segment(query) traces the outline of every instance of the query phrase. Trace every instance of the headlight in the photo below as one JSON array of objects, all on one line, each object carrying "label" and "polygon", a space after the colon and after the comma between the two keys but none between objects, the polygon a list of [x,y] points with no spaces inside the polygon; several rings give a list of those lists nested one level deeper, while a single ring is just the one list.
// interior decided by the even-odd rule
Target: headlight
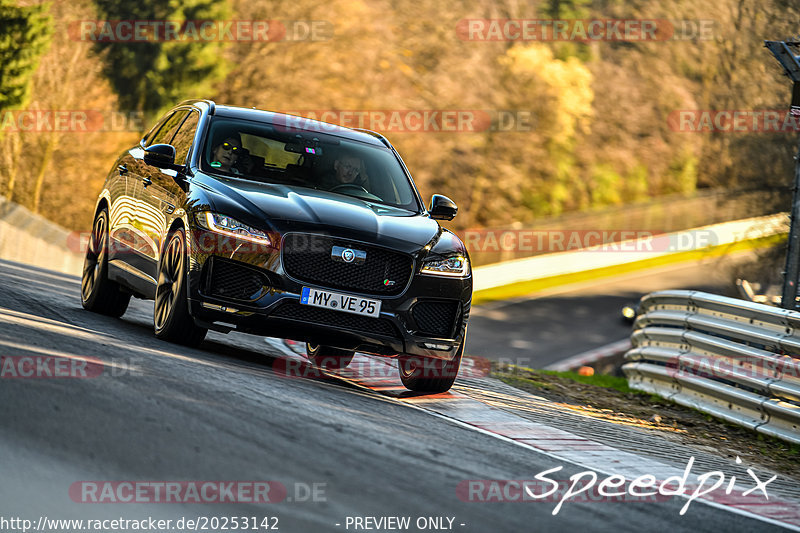
[{"label": "headlight", "polygon": [[424,261],[420,272],[424,274],[457,277],[466,277],[469,272],[469,262],[464,256],[455,256],[445,259]]},{"label": "headlight", "polygon": [[238,221],[230,217],[210,212],[203,212],[198,214],[198,220],[203,226],[212,231],[239,239],[266,245],[271,246],[272,244],[270,239],[266,232],[254,228]]}]

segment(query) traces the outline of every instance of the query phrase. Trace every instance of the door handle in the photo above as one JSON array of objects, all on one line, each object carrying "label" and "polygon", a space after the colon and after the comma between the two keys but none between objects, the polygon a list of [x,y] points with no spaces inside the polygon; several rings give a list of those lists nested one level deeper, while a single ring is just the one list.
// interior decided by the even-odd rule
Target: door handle
[{"label": "door handle", "polygon": [[128,172],[128,168],[123,164],[119,164],[118,167],[119,174],[122,175],[126,174]]},{"label": "door handle", "polygon": [[146,187],[152,184],[152,180],[148,177],[143,177],[142,179],[144,186],[145,187]]}]

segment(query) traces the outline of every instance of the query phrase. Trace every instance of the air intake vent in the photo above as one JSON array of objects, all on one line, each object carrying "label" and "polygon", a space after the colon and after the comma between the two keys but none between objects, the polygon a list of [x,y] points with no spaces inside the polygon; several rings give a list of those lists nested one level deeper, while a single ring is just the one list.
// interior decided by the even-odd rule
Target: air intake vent
[{"label": "air intake vent", "polygon": [[205,288],[204,293],[211,296],[229,299],[250,301],[255,300],[262,296],[265,290],[269,285],[265,275],[250,267],[241,265],[232,261],[222,260],[218,258],[210,258],[206,265]]},{"label": "air intake vent", "polygon": [[458,311],[459,302],[455,301],[430,301],[422,300],[414,305],[412,309],[412,316],[417,326],[417,332],[420,334],[433,337],[452,338],[455,328]]}]

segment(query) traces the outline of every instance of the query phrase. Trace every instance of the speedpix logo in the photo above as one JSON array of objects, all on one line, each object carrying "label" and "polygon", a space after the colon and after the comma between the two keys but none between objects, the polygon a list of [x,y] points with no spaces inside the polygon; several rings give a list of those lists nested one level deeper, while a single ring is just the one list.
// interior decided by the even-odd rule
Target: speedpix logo
[{"label": "speedpix logo", "polygon": [[[678,513],[684,515],[694,500],[703,498],[721,503],[727,500],[740,501],[752,494],[759,499],[769,500],[767,485],[777,479],[775,475],[764,481],[750,468],[745,469],[753,485],[745,491],[736,486],[737,476],[728,476],[721,471],[714,471],[692,476],[692,469],[695,459],[692,455],[688,461],[682,475],[675,475],[659,481],[653,474],[643,474],[629,481],[624,475],[614,474],[603,477],[590,470],[577,473],[565,480],[553,479],[552,475],[562,470],[562,465],[536,474],[532,480],[466,480],[459,483],[455,491],[459,499],[466,502],[557,502],[551,515],[557,515],[566,501],[581,502],[656,502],[679,496],[687,500]],[[740,464],[742,460],[736,456],[736,462]]]}]

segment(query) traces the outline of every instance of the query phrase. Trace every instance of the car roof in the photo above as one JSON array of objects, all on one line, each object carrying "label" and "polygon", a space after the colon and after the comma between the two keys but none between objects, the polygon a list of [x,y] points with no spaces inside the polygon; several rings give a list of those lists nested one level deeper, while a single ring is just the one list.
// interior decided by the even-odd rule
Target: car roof
[{"label": "car roof", "polygon": [[294,115],[249,108],[214,104],[208,107],[210,115],[286,126],[288,128],[315,133],[321,133],[362,142],[373,145],[387,147],[391,146],[382,134],[372,131],[348,128],[334,124]]}]

